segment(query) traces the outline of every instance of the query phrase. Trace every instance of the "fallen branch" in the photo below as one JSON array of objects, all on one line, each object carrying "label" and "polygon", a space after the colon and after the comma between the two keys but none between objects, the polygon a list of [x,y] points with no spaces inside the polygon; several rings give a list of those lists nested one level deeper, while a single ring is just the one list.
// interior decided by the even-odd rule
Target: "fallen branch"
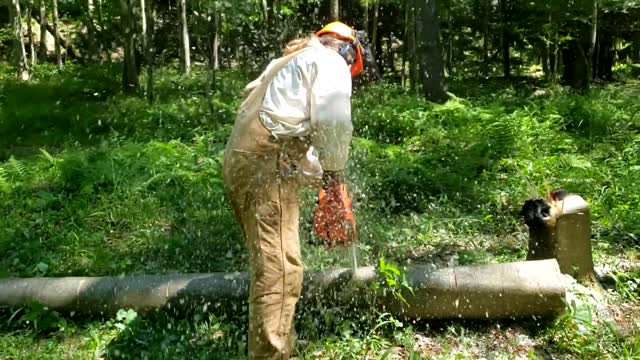
[{"label": "fallen branch", "polygon": [[[373,267],[359,268],[355,273],[350,269],[340,269],[306,274],[302,302],[316,301],[329,306],[340,304],[359,306],[379,306],[399,317],[418,319],[439,319],[450,318],[495,319],[499,318],[556,315],[564,309],[565,285],[556,260],[543,260],[510,263],[459,267],[431,270],[424,266],[412,266],[407,269],[406,276],[413,293],[405,289],[402,294],[408,303],[402,302],[388,291],[374,290],[370,286],[381,280]],[[245,302],[248,296],[248,279],[246,273],[214,273],[210,274],[186,274],[119,277],[14,278],[0,279],[0,305],[22,306],[34,302],[42,303],[51,309],[84,313],[114,314],[120,308],[131,308],[141,312],[163,308],[212,305],[230,302],[239,304]]]}]

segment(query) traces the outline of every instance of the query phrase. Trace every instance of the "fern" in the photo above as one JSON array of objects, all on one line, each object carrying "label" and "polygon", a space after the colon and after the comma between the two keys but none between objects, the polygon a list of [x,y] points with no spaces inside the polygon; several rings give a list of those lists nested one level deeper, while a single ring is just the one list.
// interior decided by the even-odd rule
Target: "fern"
[{"label": "fern", "polygon": [[21,162],[17,160],[12,156],[8,161],[5,167],[6,173],[14,180],[18,179],[25,176],[28,172],[26,166]]},{"label": "fern", "polygon": [[51,164],[55,166],[57,162],[57,160],[48,152],[45,149],[41,148],[40,151],[45,159]]},{"label": "fern", "polygon": [[0,166],[0,192],[4,192],[8,190],[10,188],[10,184],[7,176],[7,172],[4,167]]}]

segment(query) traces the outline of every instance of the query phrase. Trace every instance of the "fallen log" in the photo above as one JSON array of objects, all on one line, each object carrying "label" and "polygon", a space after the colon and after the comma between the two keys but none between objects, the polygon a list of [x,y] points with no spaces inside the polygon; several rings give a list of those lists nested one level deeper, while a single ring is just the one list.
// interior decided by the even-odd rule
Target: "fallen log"
[{"label": "fallen log", "polygon": [[[433,270],[425,266],[410,266],[405,273],[411,290],[401,289],[405,302],[382,287],[374,290],[371,285],[382,280],[373,267],[361,267],[355,272],[351,269],[339,269],[321,272],[310,272],[305,275],[302,303],[313,301],[329,306],[337,305],[370,306],[380,307],[399,317],[414,319],[435,319],[458,318],[481,319],[515,318],[531,316],[554,316],[564,310],[565,285],[556,260],[546,260],[456,267]],[[213,306],[223,303],[243,304],[248,296],[248,279],[246,273],[214,273],[206,274],[149,275],[125,277],[8,278],[0,280],[0,305],[21,306],[37,301],[51,309],[84,313],[112,314],[121,309],[131,308],[142,313],[157,309],[191,306]]]}]

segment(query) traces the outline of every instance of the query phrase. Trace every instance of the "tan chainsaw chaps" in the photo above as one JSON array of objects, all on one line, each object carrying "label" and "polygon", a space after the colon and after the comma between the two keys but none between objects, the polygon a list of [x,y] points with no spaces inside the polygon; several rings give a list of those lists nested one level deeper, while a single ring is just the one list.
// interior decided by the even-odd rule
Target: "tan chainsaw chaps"
[{"label": "tan chainsaw chaps", "polygon": [[248,349],[250,359],[289,359],[295,344],[293,320],[295,310],[302,288],[303,272],[298,231],[299,221],[299,204],[297,192],[302,184],[320,184],[321,174],[312,178],[304,175],[315,171],[304,171],[306,155],[310,145],[304,138],[274,138],[262,124],[258,115],[262,99],[270,82],[277,73],[290,59],[307,49],[303,49],[290,55],[274,60],[259,78],[247,86],[248,94],[240,107],[225,153],[223,174],[226,190],[236,217],[242,228],[250,258],[250,281]]}]

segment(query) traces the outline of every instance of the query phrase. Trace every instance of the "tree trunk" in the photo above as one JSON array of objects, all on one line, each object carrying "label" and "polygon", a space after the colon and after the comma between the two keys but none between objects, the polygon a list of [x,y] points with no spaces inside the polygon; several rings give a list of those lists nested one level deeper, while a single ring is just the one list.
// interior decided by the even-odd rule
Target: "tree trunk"
[{"label": "tree trunk", "polygon": [[190,47],[187,16],[186,0],[180,0],[179,3],[180,14],[181,42],[181,70],[183,74],[189,74],[191,70]]},{"label": "tree trunk", "polygon": [[[356,269],[336,269],[319,272],[305,272],[300,306],[315,304],[322,306],[350,306],[356,311],[382,310],[402,319],[506,319],[556,316],[564,312],[567,280],[562,276],[557,260],[551,259],[534,261],[450,267],[435,270],[428,266],[410,266],[403,272],[409,287],[398,289],[406,304],[384,286],[375,290],[373,284],[385,284],[374,267],[363,267]],[[247,273],[229,273],[154,275],[123,277],[10,278],[0,279],[0,306],[25,306],[36,301],[56,311],[109,315],[113,315],[120,309],[130,308],[142,314],[162,309],[193,309],[208,304],[245,304],[249,295],[249,281]],[[228,306],[235,309],[246,309],[245,306]]]},{"label": "tree trunk", "polygon": [[544,77],[547,81],[551,79],[550,56],[550,46],[549,42],[545,39],[543,39],[540,46],[541,48],[541,59]]},{"label": "tree trunk", "polygon": [[482,0],[482,26],[483,40],[482,57],[483,61],[482,72],[485,77],[489,76],[489,46],[490,36],[489,29],[490,10],[491,4],[490,0]]},{"label": "tree trunk", "polygon": [[10,9],[10,17],[13,24],[14,40],[13,50],[18,80],[28,81],[30,78],[29,65],[24,43],[22,27],[21,14],[19,0],[13,0]]},{"label": "tree trunk", "polygon": [[133,13],[133,0],[120,0],[121,10],[121,23],[123,31],[124,51],[123,78],[123,88],[126,93],[136,93],[139,88],[139,81],[136,63],[135,42],[135,17]]},{"label": "tree trunk", "polygon": [[37,62],[37,58],[35,50],[34,37],[33,35],[32,22],[33,0],[27,0],[27,13],[26,15],[29,44],[30,63],[30,67],[33,68]]},{"label": "tree trunk", "polygon": [[445,64],[446,69],[450,77],[453,73],[452,65],[453,63],[453,35],[452,20],[451,11],[447,11],[447,17],[448,31],[446,51]]},{"label": "tree trunk", "polygon": [[379,7],[379,0],[375,2],[372,20],[371,29],[371,49],[374,57],[382,74],[384,71],[383,65],[380,60],[379,53],[381,51],[380,46],[380,41],[378,31]]},{"label": "tree trunk", "polygon": [[63,67],[62,56],[61,54],[60,35],[58,27],[59,24],[58,17],[57,0],[52,0],[52,9],[54,40],[55,53],[57,64],[58,70],[61,71]]},{"label": "tree trunk", "polygon": [[437,11],[437,6],[435,0],[416,0],[416,8],[418,19],[416,26],[416,36],[418,40],[418,53],[420,58],[421,74],[424,95],[427,100],[439,103],[443,103],[447,101],[448,95],[446,91],[444,80],[444,66],[442,56],[440,41],[440,32]]},{"label": "tree trunk", "polygon": [[414,2],[408,2],[413,4],[411,6],[410,22],[409,37],[410,37],[409,42],[410,49],[409,52],[409,65],[410,85],[410,89],[411,93],[415,93],[417,89],[418,79],[418,63],[417,46],[416,25],[418,21]]},{"label": "tree trunk", "polygon": [[216,74],[219,67],[219,55],[218,51],[219,47],[219,26],[220,18],[219,7],[214,7],[214,13],[210,15],[209,29],[210,39],[209,73],[209,81],[208,102],[210,113],[213,114],[215,110],[213,103],[213,99],[217,90],[216,79]]},{"label": "tree trunk", "polygon": [[339,0],[329,0],[330,4],[329,22],[330,21],[336,21],[340,20],[339,4]]},{"label": "tree trunk", "polygon": [[565,47],[562,51],[562,57],[564,66],[563,77],[563,82],[568,85],[577,90],[583,91],[588,90],[592,72],[591,67],[592,60],[588,56],[594,52],[594,34],[597,34],[597,0],[582,0],[579,4],[578,10],[587,16],[592,16],[592,24],[586,24],[576,20],[572,27],[576,31],[572,39],[568,41]]},{"label": "tree trunk", "polygon": [[94,62],[98,58],[98,54],[96,42],[96,28],[94,22],[94,12],[95,12],[93,0],[86,0],[85,4],[85,12],[84,16],[85,26],[87,30],[88,53],[86,58],[90,62]]},{"label": "tree trunk", "polygon": [[589,50],[587,56],[590,62],[593,58],[593,56],[595,49],[598,31],[598,0],[593,0],[592,21],[590,44]]},{"label": "tree trunk", "polygon": [[363,22],[364,24],[363,29],[368,32],[367,33],[371,34],[371,32],[369,32],[369,25],[370,27],[369,20],[369,1],[371,0],[364,0],[363,7],[365,8],[363,9],[364,13],[363,18],[364,16]]},{"label": "tree trunk", "polygon": [[408,57],[409,46],[409,42],[410,22],[409,23],[410,15],[410,6],[411,6],[410,2],[406,2],[405,5],[404,27],[403,38],[402,56],[401,65],[401,83],[402,87],[406,87],[406,64]]},{"label": "tree trunk", "polygon": [[47,16],[46,5],[45,0],[39,0],[40,10],[40,34],[39,55],[40,61],[46,61],[47,57],[46,36],[47,32],[42,30],[47,28]]},{"label": "tree trunk", "polygon": [[154,81],[153,72],[153,48],[154,16],[154,12],[152,8],[152,3],[146,4],[146,0],[140,0],[141,14],[142,35],[146,66],[147,66],[147,78],[146,93],[149,104],[153,104],[154,96],[154,89],[153,85]]},{"label": "tree trunk", "polygon": [[502,51],[503,69],[504,77],[509,78],[511,73],[510,54],[510,30],[509,25],[510,21],[509,8],[508,0],[500,0],[501,11],[502,21],[501,41]]}]

